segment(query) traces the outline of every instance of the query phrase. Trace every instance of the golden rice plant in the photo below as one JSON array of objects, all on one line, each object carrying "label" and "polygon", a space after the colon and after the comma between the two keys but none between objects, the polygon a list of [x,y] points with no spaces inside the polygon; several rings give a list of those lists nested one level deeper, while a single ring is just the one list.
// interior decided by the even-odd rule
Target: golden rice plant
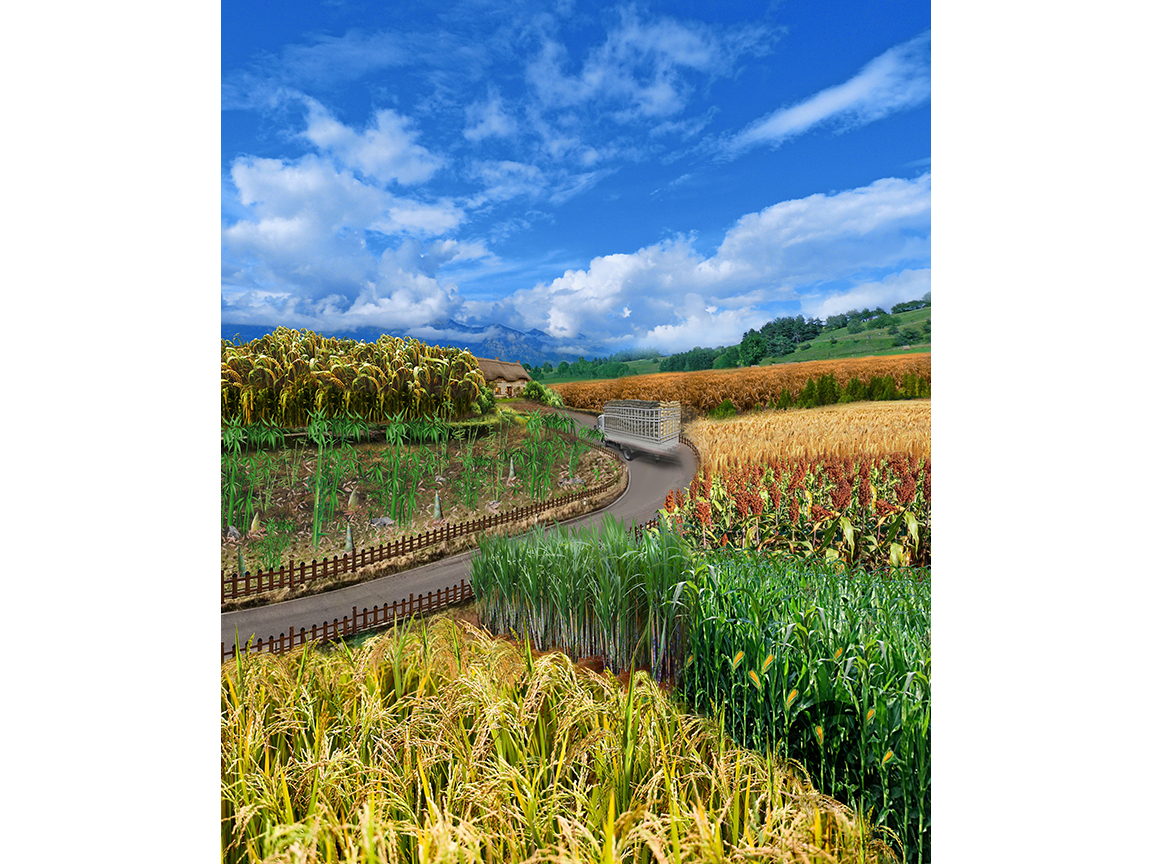
[{"label": "golden rice plant", "polygon": [[866,383],[872,377],[891,376],[898,382],[908,373],[931,381],[931,354],[920,353],[895,356],[853,358],[814,361],[735,369],[661,373],[606,380],[560,383],[553,385],[567,406],[578,409],[601,411],[606,401],[620,399],[679,401],[695,413],[711,411],[728,398],[741,412],[776,403],[785,388],[796,397],[807,381],[828,374],[833,375],[842,388],[854,377]]},{"label": "golden rice plant", "polygon": [[684,433],[697,447],[701,455],[701,465],[718,474],[724,469],[787,458],[880,456],[900,452],[918,458],[931,458],[931,403],[928,399],[891,402],[854,402],[801,410],[759,412],[720,420],[702,417],[685,425]]},{"label": "golden rice plant", "polygon": [[461,622],[441,618],[324,654],[305,649],[284,655],[256,655],[225,663],[221,670],[222,862],[556,862],[719,862],[754,858],[784,862],[878,862],[891,860],[891,851],[851,809],[816,793],[802,771],[779,760],[733,746],[719,723],[683,715],[644,672],[631,677],[625,689],[614,678],[579,668],[560,652],[539,655]]},{"label": "golden rice plant", "polygon": [[391,414],[409,419],[466,411],[484,385],[484,377],[473,355],[455,348],[431,347],[419,341],[382,335],[375,343],[324,337],[319,334],[280,327],[270,334],[240,346],[223,339],[221,345],[221,411],[223,421],[238,419],[247,425],[265,419],[281,427],[303,426],[313,412],[327,412],[328,416],[357,415],[370,422],[383,422]]}]

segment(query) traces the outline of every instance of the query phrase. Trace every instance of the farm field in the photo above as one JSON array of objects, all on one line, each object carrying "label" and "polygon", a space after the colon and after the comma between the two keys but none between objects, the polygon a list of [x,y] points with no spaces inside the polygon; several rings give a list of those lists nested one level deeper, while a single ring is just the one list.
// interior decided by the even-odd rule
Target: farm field
[{"label": "farm field", "polygon": [[231,450],[221,457],[221,570],[237,573],[241,558],[249,572],[344,555],[349,529],[356,549],[387,543],[404,534],[416,534],[447,523],[461,523],[623,478],[620,461],[597,449],[549,434],[548,423],[556,427],[560,417],[548,409],[520,401],[504,404],[488,435],[470,437],[448,424],[399,422],[391,426],[393,441],[327,443],[323,448],[307,442],[245,452]]},{"label": "farm field", "polygon": [[714,721],[686,716],[640,671],[622,687],[616,678],[581,668],[559,652],[540,653],[442,615],[426,625],[394,629],[357,647],[256,656],[226,663],[221,668],[222,862],[435,862],[719,862],[750,857],[791,862],[878,862],[891,860],[886,847],[849,808],[817,793],[801,772],[755,751],[734,747]]},{"label": "farm field", "polygon": [[800,410],[754,412],[723,419],[699,418],[685,425],[684,433],[697,446],[702,458],[702,467],[714,472],[771,459],[828,456],[837,457],[880,456],[898,452],[917,457],[931,457],[931,401],[927,399],[892,402],[853,402]]},{"label": "farm field", "polygon": [[854,377],[865,384],[872,378],[890,376],[899,388],[907,375],[931,382],[931,354],[905,354],[893,357],[872,357],[782,364],[766,367],[690,372],[673,372],[633,376],[620,379],[555,384],[551,387],[562,397],[566,405],[577,410],[600,412],[606,401],[617,399],[678,400],[685,409],[687,418],[714,410],[728,399],[740,412],[775,405],[785,389],[795,399],[808,380],[831,374],[840,388],[845,388]]},{"label": "farm field", "polygon": [[561,650],[569,659],[619,674],[642,669],[694,714],[717,719],[741,746],[799,760],[822,793],[860,807],[896,833],[912,861],[929,861],[930,802],[930,576],[926,569],[904,568],[891,573],[850,571],[839,562],[763,556],[731,549],[704,552],[668,530],[648,531],[637,544],[623,525],[607,519],[598,530],[560,531],[484,541],[472,569],[478,622],[493,633],[527,638],[536,648]]},{"label": "farm field", "polygon": [[[687,434],[701,453],[700,470],[687,489],[670,489],[658,525],[639,536],[609,516],[597,528],[477,535],[470,580],[477,600],[464,610],[341,645],[225,661],[221,671],[222,861],[724,861],[753,857],[784,861],[931,861],[930,725],[931,402],[907,397],[930,389],[929,354],[556,384],[570,406],[596,412],[611,397],[680,400]],[[238,389],[222,372],[222,401],[237,411],[222,430],[221,569],[342,556],[350,529],[357,548],[538,501],[624,475],[616,458],[551,432],[561,417],[536,403],[497,401],[497,422],[448,423],[468,374],[405,404],[377,390],[374,403],[394,405],[388,425],[366,424],[349,400],[366,388],[340,390],[329,372],[295,385],[307,443],[278,442],[268,411],[293,399]],[[821,375],[858,399],[861,383],[882,383],[888,399],[782,410],[765,406],[815,391]],[[321,401],[335,409],[333,419],[311,408]],[[373,425],[376,440],[357,440]]]}]

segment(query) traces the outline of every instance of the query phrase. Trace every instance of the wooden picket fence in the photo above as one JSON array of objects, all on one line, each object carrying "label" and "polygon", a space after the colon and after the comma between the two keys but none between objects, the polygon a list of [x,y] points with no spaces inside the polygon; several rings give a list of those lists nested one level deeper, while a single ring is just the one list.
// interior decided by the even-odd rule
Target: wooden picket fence
[{"label": "wooden picket fence", "polygon": [[531,517],[550,509],[601,493],[611,487],[612,481],[607,481],[593,488],[574,491],[560,497],[462,523],[441,526],[419,535],[406,535],[392,542],[317,561],[296,563],[291,557],[288,566],[274,570],[227,574],[221,570],[221,601],[254,595],[284,588],[291,590],[314,581],[356,571],[366,566],[398,557],[460,537],[479,532],[487,532],[499,526]]},{"label": "wooden picket fence", "polygon": [[238,653],[284,653],[307,643],[317,644],[350,638],[361,632],[384,628],[414,617],[431,613],[452,605],[468,601],[474,597],[471,585],[465,578],[457,585],[423,594],[382,606],[375,605],[370,609],[353,606],[351,615],[302,628],[289,627],[289,632],[226,649],[225,643],[221,642],[221,662],[236,657]]},{"label": "wooden picket fence", "polygon": [[[348,572],[355,573],[358,569],[478,532],[487,532],[499,526],[535,516],[549,509],[565,505],[581,498],[597,495],[611,487],[611,480],[586,490],[576,490],[558,498],[532,504],[504,513],[487,516],[467,522],[442,526],[418,535],[407,535],[389,543],[366,548],[339,556],[297,563],[291,557],[287,567],[269,570],[247,571],[243,574],[221,572],[221,602],[256,595],[286,588],[290,591],[314,581],[331,578]],[[700,455],[695,445],[681,433],[680,441],[690,447],[699,465]],[[651,527],[659,523],[655,518],[641,527]]]}]

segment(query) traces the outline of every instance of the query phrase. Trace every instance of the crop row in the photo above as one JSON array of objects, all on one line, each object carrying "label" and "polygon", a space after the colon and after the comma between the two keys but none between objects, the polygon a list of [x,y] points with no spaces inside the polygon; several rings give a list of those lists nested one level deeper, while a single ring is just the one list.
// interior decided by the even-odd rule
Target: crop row
[{"label": "crop row", "polygon": [[683,538],[664,528],[642,534],[638,545],[622,525],[607,519],[598,535],[587,530],[491,539],[474,559],[472,579],[482,622],[494,632],[525,635],[537,649],[561,648],[573,659],[599,655],[609,670],[650,667],[656,680],[677,688],[685,702],[701,715],[718,717],[734,740],[757,751],[800,761],[822,792],[852,804],[895,831],[915,862],[928,861],[930,704],[929,585],[924,571],[901,569],[896,577],[849,570],[839,563],[767,558],[749,553],[694,552]]},{"label": "crop row", "polygon": [[765,553],[784,553],[836,560],[848,566],[928,566],[931,558],[931,461],[897,453],[882,457],[845,457],[769,459],[713,472],[707,464],[694,478],[687,491],[670,490],[662,513],[675,530],[697,545],[710,548],[733,547]]},{"label": "crop row", "polygon": [[358,647],[237,658],[221,668],[221,861],[230,864],[270,861],[430,864],[520,862],[634,862],[640,864],[750,860],[874,864],[892,860],[886,848],[855,813],[817,793],[802,775],[765,755],[731,746],[718,723],[682,715],[646,674],[636,674],[622,690],[615,680],[580,669],[559,653],[539,656],[461,622],[444,619],[395,629]]},{"label": "crop row", "polygon": [[701,456],[701,467],[708,466],[714,474],[724,468],[788,457],[820,457],[879,456],[899,452],[918,458],[931,456],[931,402],[927,400],[894,402],[856,402],[801,411],[756,412],[726,419],[699,418],[686,425],[684,433],[696,446]]},{"label": "crop row", "polygon": [[392,413],[410,419],[466,412],[486,383],[473,355],[455,348],[431,347],[414,339],[404,339],[383,335],[375,343],[324,337],[308,331],[294,331],[280,326],[271,334],[241,345],[226,341],[221,342],[221,415],[224,420],[242,419],[246,425],[264,419],[284,428],[304,426],[312,412],[326,411],[331,415],[356,415],[367,421],[382,422]]},{"label": "crop row", "polygon": [[688,658],[680,689],[691,708],[705,714],[721,710],[726,731],[741,745],[763,752],[773,750],[804,765],[822,793],[851,803],[877,823],[890,828],[902,839],[907,862],[930,861],[931,736],[930,584],[922,571],[904,570],[900,579],[858,572],[847,577],[841,568],[742,556],[715,563],[700,574],[694,596],[697,605],[687,641]]},{"label": "crop row", "polygon": [[910,354],[901,356],[854,358],[736,369],[642,375],[611,380],[559,383],[553,385],[567,406],[582,410],[602,411],[605,401],[620,399],[636,399],[666,401],[678,400],[692,412],[710,412],[727,400],[741,411],[776,406],[786,390],[792,402],[801,394],[808,381],[830,374],[840,388],[847,388],[853,378],[863,382],[890,376],[897,387],[910,374],[915,381],[931,383],[931,354]]}]

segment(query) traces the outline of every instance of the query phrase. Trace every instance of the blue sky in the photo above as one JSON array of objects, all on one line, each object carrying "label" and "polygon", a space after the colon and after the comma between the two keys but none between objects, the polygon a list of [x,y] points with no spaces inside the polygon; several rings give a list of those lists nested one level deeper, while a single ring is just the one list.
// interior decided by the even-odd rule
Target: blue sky
[{"label": "blue sky", "polygon": [[418,3],[287,5],[258,2],[222,6],[222,246],[221,315],[224,323],[305,327],[318,330],[397,329],[432,340],[431,322],[448,320],[547,332],[574,354],[654,347],[664,352],[739,342],[744,331],[779,315],[821,316],[920,297],[930,289],[930,8],[928,3],[819,4],[781,3],[763,7],[697,3],[629,4],[494,2]]}]

